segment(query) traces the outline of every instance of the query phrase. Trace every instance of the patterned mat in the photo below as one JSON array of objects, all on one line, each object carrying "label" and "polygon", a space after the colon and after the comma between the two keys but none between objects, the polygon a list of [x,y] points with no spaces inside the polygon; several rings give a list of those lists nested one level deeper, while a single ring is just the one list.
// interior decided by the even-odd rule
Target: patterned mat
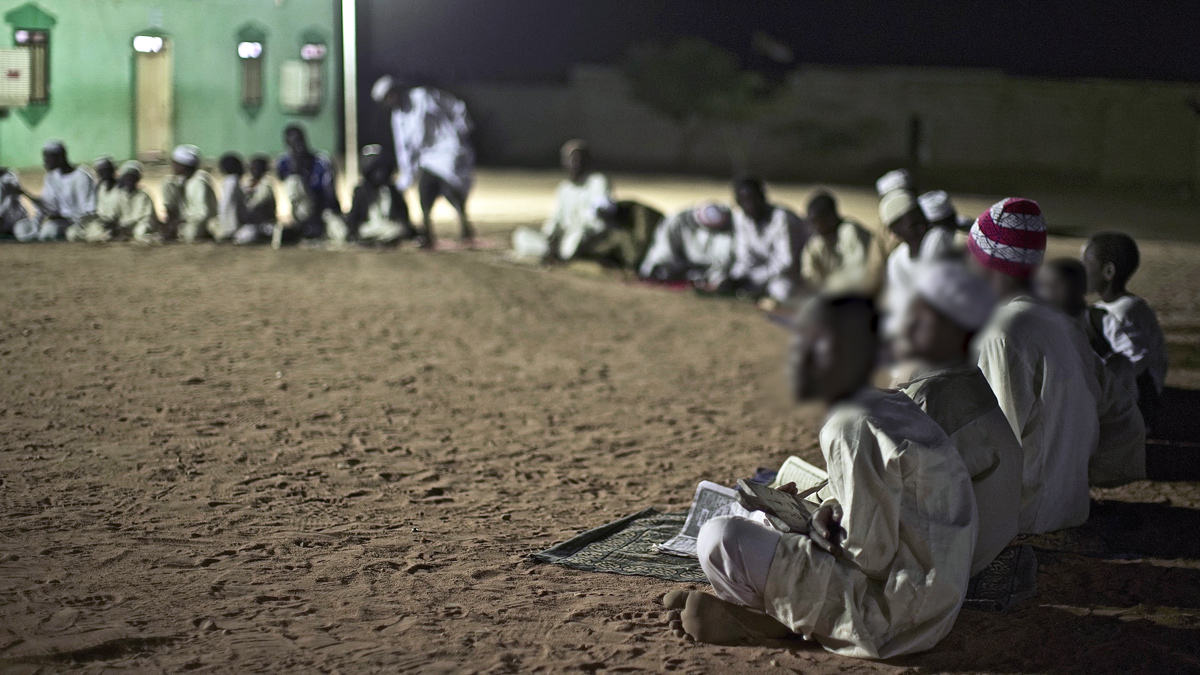
[{"label": "patterned mat", "polygon": [[[651,577],[686,583],[708,583],[697,560],[661,554],[655,551],[654,546],[663,543],[680,531],[686,518],[686,512],[661,513],[649,508],[616,521],[582,533],[547,550],[531,555],[534,559],[544,562],[558,564],[578,570]],[[1004,611],[1010,606],[1035,594],[1037,565],[1033,549],[1028,545],[1009,547],[987,568],[971,580],[964,607],[986,611]]]}]

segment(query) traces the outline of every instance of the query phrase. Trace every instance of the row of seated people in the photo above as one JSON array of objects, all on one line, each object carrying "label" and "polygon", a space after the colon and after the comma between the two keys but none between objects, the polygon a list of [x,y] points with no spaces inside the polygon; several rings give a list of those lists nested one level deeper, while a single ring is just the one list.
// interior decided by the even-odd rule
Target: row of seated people
[{"label": "row of seated people", "polygon": [[[1156,469],[1179,459],[1180,449],[1146,445],[1146,430],[1172,414],[1161,398],[1167,367],[1165,341],[1153,309],[1126,286],[1140,263],[1136,242],[1125,234],[1108,232],[1091,236],[1078,259],[1056,259],[1043,266],[1047,235],[1041,208],[1031,200],[1010,197],[993,205],[972,224],[962,252],[949,232],[933,236],[909,178],[893,174],[896,184],[880,191],[880,217],[905,243],[890,255],[881,296],[886,314],[878,314],[874,297],[837,290],[810,295],[795,314],[788,366],[796,399],[821,401],[829,408],[819,439],[829,477],[819,508],[804,531],[791,531],[765,519],[720,516],[700,530],[697,553],[713,591],[674,591],[663,598],[678,636],[719,644],[742,644],[800,635],[842,655],[884,659],[932,648],[952,627],[972,580],[1021,537],[1079,526],[1090,516],[1089,487],[1111,487],[1156,476]],[[881,365],[910,364],[893,390],[875,388]],[[1185,457],[1188,475],[1172,477],[1197,480],[1194,457]],[[1086,303],[1087,291],[1100,296],[1095,305]]]},{"label": "row of seated people", "polygon": [[[171,175],[163,182],[161,215],[150,195],[140,187],[145,168],[137,160],[116,165],[110,156],[98,158],[90,169],[71,163],[64,143],[54,139],[43,146],[45,177],[41,195],[32,195],[23,189],[14,173],[0,168],[0,236],[23,242],[66,240],[98,243],[124,240],[147,244],[176,240],[189,243],[205,240],[242,244],[327,239],[338,242],[353,241],[393,244],[416,236],[403,198],[391,182],[395,164],[374,145],[364,151],[361,180],[355,191],[350,210],[342,213],[336,192],[336,170],[327,155],[310,150],[304,131],[296,125],[286,128],[284,138],[288,151],[273,163],[291,210],[291,223],[281,225],[276,202],[276,186],[269,173],[273,161],[265,155],[255,155],[247,162],[233,152],[221,157],[218,164],[223,176],[220,186],[211,174],[201,168],[201,150],[191,145],[180,145],[171,154]],[[27,197],[34,206],[32,215],[20,200]]]}]

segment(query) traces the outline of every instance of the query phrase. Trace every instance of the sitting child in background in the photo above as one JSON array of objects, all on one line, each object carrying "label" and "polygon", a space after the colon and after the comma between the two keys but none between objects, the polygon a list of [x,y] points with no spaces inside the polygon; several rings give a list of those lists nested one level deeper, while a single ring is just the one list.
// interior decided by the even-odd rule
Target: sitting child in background
[{"label": "sitting child in background", "polygon": [[266,242],[270,240],[277,223],[277,209],[274,186],[268,175],[271,161],[266,155],[259,154],[250,159],[248,175],[242,182],[240,189],[243,201],[241,212],[241,223],[234,235],[234,242],[241,245]]},{"label": "sitting child in background", "polygon": [[1082,260],[1087,273],[1087,291],[1100,295],[1100,301],[1093,306],[1106,312],[1101,321],[1104,337],[1113,350],[1126,358],[1132,364],[1138,393],[1138,402],[1148,427],[1153,428],[1168,368],[1168,358],[1165,339],[1155,312],[1146,301],[1128,291],[1127,284],[1141,263],[1137,243],[1127,234],[1116,232],[1101,232],[1090,237],[1083,250]]},{"label": "sitting child in background", "polygon": [[68,241],[78,242],[99,243],[110,241],[116,233],[116,210],[119,199],[115,166],[111,157],[107,155],[103,155],[94,160],[92,167],[96,177],[96,210],[94,217],[69,225],[65,231],[65,236]]},{"label": "sitting child in background", "polygon": [[354,189],[351,208],[344,218],[349,239],[365,243],[376,243],[384,245],[397,245],[405,238],[417,238],[403,194],[398,190],[392,179],[395,169],[394,165],[378,146],[368,146],[364,150],[360,165],[363,178]]},{"label": "sitting child in background", "polygon": [[758,177],[744,176],[735,179],[733,186],[735,201],[738,208],[733,211],[734,256],[729,278],[735,289],[755,299],[768,298],[775,302],[785,302],[792,296],[797,280],[797,251],[802,250],[810,239],[811,231],[809,225],[789,210],[768,201],[765,184]]},{"label": "sitting child in background", "polygon": [[656,230],[652,244],[641,262],[639,274],[642,278],[663,282],[688,281],[705,290],[714,291],[723,286],[728,278],[733,261],[733,234],[731,226],[731,213],[729,207],[715,202],[705,202],[671,216]]},{"label": "sitting child in background", "polygon": [[142,164],[136,161],[128,161],[121,166],[117,182],[117,200],[114,214],[116,227],[113,233],[117,239],[125,239],[142,244],[162,243],[162,236],[159,230],[159,224],[152,199],[139,185],[143,172]]},{"label": "sitting child in background", "polygon": [[218,161],[218,166],[223,175],[221,186],[221,196],[218,208],[218,218],[223,238],[233,238],[242,226],[245,209],[245,198],[241,185],[243,176],[245,172],[244,162],[238,153],[230,152],[221,156]]},{"label": "sitting child in background", "polygon": [[[829,476],[826,499],[813,518],[808,533],[781,532],[744,517],[717,517],[705,523],[698,536],[698,557],[715,593],[675,591],[662,599],[667,608],[679,611],[676,629],[698,641],[720,644],[740,644],[801,634],[835,653],[862,658],[888,658],[930,649],[951,630],[967,590],[978,527],[975,499],[966,466],[946,433],[906,395],[871,388],[878,349],[876,315],[869,299],[816,297],[798,315],[790,362],[794,394],[800,400],[820,400],[829,406],[829,415],[819,437]],[[782,490],[794,494],[794,484]]]},{"label": "sitting child in background", "polygon": [[0,167],[0,238],[8,238],[15,237],[15,225],[27,219],[29,215],[27,210],[20,201],[23,191],[17,176],[6,167]]}]

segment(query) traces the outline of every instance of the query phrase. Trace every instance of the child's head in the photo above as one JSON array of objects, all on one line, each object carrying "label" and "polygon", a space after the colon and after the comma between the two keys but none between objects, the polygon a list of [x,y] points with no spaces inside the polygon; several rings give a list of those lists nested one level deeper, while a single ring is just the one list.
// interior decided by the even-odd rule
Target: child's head
[{"label": "child's head", "polygon": [[93,167],[97,176],[101,182],[107,185],[113,183],[116,179],[116,169],[112,158],[106,154],[94,160]]},{"label": "child's head", "polygon": [[1134,275],[1140,264],[1140,254],[1135,240],[1127,234],[1119,232],[1101,232],[1090,237],[1083,250],[1082,258],[1087,274],[1087,291],[1095,293],[1102,293],[1107,290],[1112,289],[1123,291],[1130,278]]},{"label": "child's head", "polygon": [[1086,306],[1086,300],[1088,275],[1082,262],[1073,258],[1057,258],[1046,263],[1039,272],[1036,278],[1036,289],[1039,297],[1057,309],[1071,316],[1079,314]]},{"label": "child's head", "polygon": [[788,370],[796,400],[821,400],[831,403],[846,397],[870,383],[876,363],[878,349],[877,336],[878,317],[871,299],[854,296],[824,297],[816,296],[799,311],[789,357]]},{"label": "child's head", "polygon": [[989,320],[995,305],[995,294],[984,279],[971,273],[960,261],[941,261],[926,264],[918,269],[915,281],[915,295],[906,313],[902,337],[896,351],[903,357],[916,359],[932,365],[946,365],[960,362],[967,358],[972,338]]},{"label": "child's head", "polygon": [[240,156],[236,153],[231,152],[223,155],[219,158],[218,166],[223,174],[228,175],[241,176],[245,171],[243,162]]},{"label": "child's head", "polygon": [[363,155],[360,161],[360,169],[366,183],[374,187],[380,187],[390,182],[394,169],[390,159],[377,144],[364,148]]},{"label": "child's head", "polygon": [[255,180],[259,180],[268,172],[270,165],[270,159],[265,155],[261,154],[257,154],[250,158],[249,167],[249,175]]}]

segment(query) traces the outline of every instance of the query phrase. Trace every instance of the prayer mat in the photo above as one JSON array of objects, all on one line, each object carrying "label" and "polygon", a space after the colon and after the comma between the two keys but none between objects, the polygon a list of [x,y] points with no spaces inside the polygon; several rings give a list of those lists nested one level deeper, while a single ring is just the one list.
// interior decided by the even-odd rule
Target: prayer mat
[{"label": "prayer mat", "polygon": [[1037,560],[1033,548],[1028,545],[1009,546],[1003,550],[992,563],[969,581],[967,596],[964,602],[964,608],[986,611],[1002,612],[1018,602],[1033,597],[1036,593]]},{"label": "prayer mat", "polygon": [[544,562],[559,564],[579,570],[652,577],[685,583],[708,583],[697,560],[658,553],[654,547],[667,541],[682,529],[687,515],[685,511],[665,513],[649,508],[603,526],[582,533],[549,549],[532,555],[534,559]]}]

